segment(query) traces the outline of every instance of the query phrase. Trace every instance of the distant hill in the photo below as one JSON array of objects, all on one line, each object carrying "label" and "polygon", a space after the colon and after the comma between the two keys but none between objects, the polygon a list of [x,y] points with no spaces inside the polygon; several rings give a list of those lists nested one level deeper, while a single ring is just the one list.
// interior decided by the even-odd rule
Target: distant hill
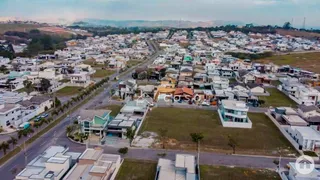
[{"label": "distant hill", "polygon": [[75,22],[71,25],[78,26],[82,26],[86,27],[91,26],[102,26],[123,27],[162,27],[187,28],[204,27],[208,27],[225,25],[229,24],[240,25],[245,25],[241,22],[231,21],[190,21],[168,20],[158,21],[136,20],[110,20],[90,19],[85,19],[77,22]]}]

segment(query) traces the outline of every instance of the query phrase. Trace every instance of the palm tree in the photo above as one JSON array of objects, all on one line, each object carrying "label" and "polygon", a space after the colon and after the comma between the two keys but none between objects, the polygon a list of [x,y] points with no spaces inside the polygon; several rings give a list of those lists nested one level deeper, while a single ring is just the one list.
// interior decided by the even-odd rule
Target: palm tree
[{"label": "palm tree", "polygon": [[204,137],[205,136],[201,133],[190,133],[190,135],[192,139],[193,142],[197,143],[197,150],[199,150],[200,142]]},{"label": "palm tree", "polygon": [[71,125],[69,126],[67,126],[66,129],[67,136],[71,135],[70,134],[73,130],[73,126]]},{"label": "palm tree", "polygon": [[168,137],[167,136],[168,130],[166,129],[160,128],[159,131],[158,137],[162,144],[162,148],[165,149],[165,144],[167,140]]},{"label": "palm tree", "polygon": [[5,155],[6,155],[7,151],[9,148],[9,144],[6,142],[2,142],[0,146],[0,149],[2,149],[4,154]]},{"label": "palm tree", "polygon": [[24,130],[19,130],[18,133],[18,139],[20,139],[24,133]]},{"label": "palm tree", "polygon": [[13,147],[14,149],[14,147],[17,143],[18,140],[14,137],[12,136],[10,137],[11,143]]}]

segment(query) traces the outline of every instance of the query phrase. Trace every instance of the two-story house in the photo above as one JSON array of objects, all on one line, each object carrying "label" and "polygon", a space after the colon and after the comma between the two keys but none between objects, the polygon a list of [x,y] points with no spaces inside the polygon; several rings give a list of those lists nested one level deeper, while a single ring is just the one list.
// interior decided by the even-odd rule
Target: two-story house
[{"label": "two-story house", "polygon": [[245,102],[241,101],[229,100],[222,100],[218,110],[219,115],[223,126],[225,127],[244,128],[252,128],[252,123],[249,118],[247,114],[249,109]]}]

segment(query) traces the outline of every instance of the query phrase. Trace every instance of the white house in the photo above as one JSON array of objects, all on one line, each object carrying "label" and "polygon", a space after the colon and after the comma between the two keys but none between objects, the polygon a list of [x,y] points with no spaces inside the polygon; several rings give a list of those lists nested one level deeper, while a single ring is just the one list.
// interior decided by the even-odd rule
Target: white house
[{"label": "white house", "polygon": [[229,86],[229,79],[227,78],[222,77],[218,76],[212,76],[214,77],[209,77],[209,82],[213,83],[212,84],[212,90],[220,90],[227,89]]},{"label": "white house", "polygon": [[[320,176],[320,164],[315,164],[315,167],[311,173],[306,174],[301,173],[301,170],[297,170],[295,162],[290,162],[287,164],[289,171],[284,171],[280,172],[281,179],[284,180],[318,180]],[[306,167],[310,166],[308,160],[304,160],[301,162],[300,160],[299,165],[300,166],[304,166]]]},{"label": "white house", "polygon": [[242,101],[230,100],[222,100],[218,110],[219,116],[223,127],[245,128],[252,128],[252,123],[247,114],[249,108],[246,104],[246,103]]},{"label": "white house", "polygon": [[188,180],[197,180],[198,178],[196,167],[196,160],[195,156],[186,154],[176,154],[176,158],[175,161],[174,161],[167,159],[159,158],[157,166],[157,171],[156,175],[155,180],[183,180],[183,179]]},{"label": "white house", "polygon": [[21,114],[20,105],[16,104],[6,104],[3,102],[1,102],[0,105],[0,126],[3,127],[10,127],[11,125],[13,126],[17,126],[20,124],[18,123],[17,123],[21,117]]},{"label": "white house", "polygon": [[78,64],[80,65],[76,65],[74,69],[75,69],[75,72],[88,72],[90,76],[91,75],[93,74],[97,71],[95,69],[90,66],[92,65],[82,64]]},{"label": "white house", "polygon": [[27,180],[25,179],[32,180],[60,180],[68,171],[72,166],[74,162],[78,159],[81,154],[82,153],[67,152],[68,150],[69,149],[61,146],[50,146],[50,147],[46,149],[43,153],[40,154],[30,162],[27,165],[15,178],[17,180]]},{"label": "white house", "polygon": [[90,149],[86,149],[84,153],[80,156],[78,163],[73,167],[63,179],[64,180],[101,180],[114,179],[115,176],[119,169],[121,165],[121,157],[120,155],[112,154],[103,154],[103,149],[94,149],[88,148]]},{"label": "white house", "polygon": [[310,127],[300,126],[292,126],[287,129],[288,134],[298,143],[299,147],[300,150],[307,151],[320,151],[320,133]]},{"label": "white house", "polygon": [[69,74],[70,80],[70,84],[71,82],[70,86],[76,86],[85,87],[89,86],[92,81],[90,79],[90,74],[87,72],[78,72],[80,73]]}]

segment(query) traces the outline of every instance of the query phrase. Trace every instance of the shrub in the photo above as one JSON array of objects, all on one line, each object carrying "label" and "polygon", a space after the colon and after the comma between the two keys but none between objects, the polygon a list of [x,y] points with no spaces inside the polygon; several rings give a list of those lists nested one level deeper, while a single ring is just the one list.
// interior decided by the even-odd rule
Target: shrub
[{"label": "shrub", "polygon": [[313,157],[317,157],[318,155],[313,151],[305,151],[303,152],[304,154],[305,155]]},{"label": "shrub", "polygon": [[126,147],[122,148],[121,148],[117,151],[120,153],[124,155],[127,154],[128,150],[128,148]]}]

